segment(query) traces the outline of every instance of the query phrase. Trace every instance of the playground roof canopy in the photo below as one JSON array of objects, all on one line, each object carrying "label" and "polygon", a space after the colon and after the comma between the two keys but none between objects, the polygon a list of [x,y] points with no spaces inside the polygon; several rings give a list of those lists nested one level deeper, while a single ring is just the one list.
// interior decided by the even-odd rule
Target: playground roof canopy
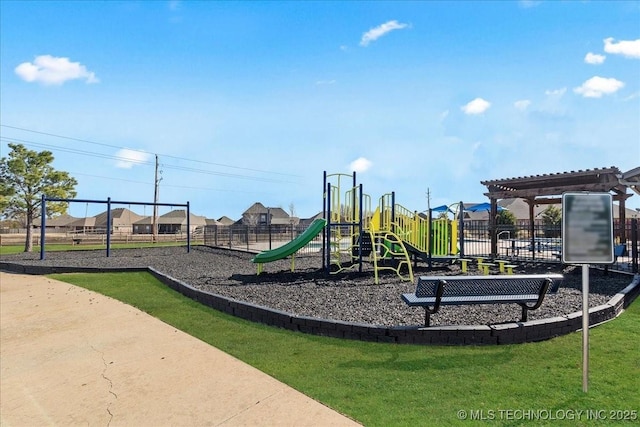
[{"label": "playground roof canopy", "polygon": [[488,192],[484,194],[491,199],[505,199],[520,198],[532,200],[544,196],[559,196],[566,192],[584,191],[589,192],[612,192],[614,200],[624,200],[632,195],[627,193],[625,188],[630,187],[636,192],[640,191],[640,168],[636,168],[623,174],[618,168],[613,166],[608,168],[598,168],[590,170],[582,170],[567,172],[483,181],[480,182],[487,187]]}]

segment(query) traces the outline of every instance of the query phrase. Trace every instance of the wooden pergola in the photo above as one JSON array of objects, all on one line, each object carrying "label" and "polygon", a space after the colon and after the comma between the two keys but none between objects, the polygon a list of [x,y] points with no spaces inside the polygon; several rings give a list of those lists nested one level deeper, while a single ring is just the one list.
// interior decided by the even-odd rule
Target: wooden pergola
[{"label": "wooden pergola", "polygon": [[619,203],[619,227],[617,234],[622,241],[626,241],[626,233],[624,225],[626,221],[626,200],[633,195],[627,192],[628,187],[640,195],[640,167],[631,170],[623,174],[617,167],[609,167],[589,170],[585,170],[512,178],[484,181],[480,182],[487,187],[488,192],[484,193],[490,200],[490,221],[491,253],[493,257],[497,256],[497,235],[496,231],[497,201],[503,199],[523,198],[529,206],[530,231],[532,246],[535,245],[534,220],[534,206],[540,205],[561,203],[563,192],[607,192],[612,194],[612,199]]}]

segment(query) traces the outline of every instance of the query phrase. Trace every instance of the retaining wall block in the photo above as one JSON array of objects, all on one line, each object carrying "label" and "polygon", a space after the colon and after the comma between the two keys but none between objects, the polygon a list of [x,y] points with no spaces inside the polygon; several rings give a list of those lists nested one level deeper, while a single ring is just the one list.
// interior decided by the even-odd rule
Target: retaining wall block
[{"label": "retaining wall block", "polygon": [[498,344],[511,344],[524,342],[525,336],[524,328],[522,323],[505,323],[507,324],[493,325],[489,326],[492,330],[492,336],[496,337]]},{"label": "retaining wall block", "polygon": [[[151,268],[133,268],[99,269],[80,267],[60,267],[36,265],[28,265],[0,262],[0,269],[14,273],[39,275],[56,273],[93,272],[147,271],[167,286],[194,300],[225,313],[241,318],[299,332],[340,338],[393,343],[443,345],[510,344],[542,340],[576,331],[582,329],[582,312],[571,313],[565,316],[526,322],[516,322],[497,325],[424,327],[420,326],[386,327],[344,322],[292,315],[288,313],[231,299],[223,296],[202,291]],[[640,294],[640,275],[635,275],[632,283],[607,303],[589,310],[590,325],[594,325],[616,317]]]}]

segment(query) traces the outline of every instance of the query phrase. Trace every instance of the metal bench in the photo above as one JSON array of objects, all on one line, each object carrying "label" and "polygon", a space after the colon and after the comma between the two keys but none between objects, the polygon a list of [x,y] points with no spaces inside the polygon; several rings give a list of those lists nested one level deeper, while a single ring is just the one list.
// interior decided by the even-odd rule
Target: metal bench
[{"label": "metal bench", "polygon": [[498,304],[517,303],[522,307],[522,314],[521,321],[527,321],[527,311],[539,308],[547,294],[555,294],[564,278],[561,274],[536,275],[497,275],[475,276],[423,276],[419,277],[415,293],[408,293],[402,294],[402,299],[410,306],[422,306],[425,310],[425,327],[430,326],[430,315],[436,313],[442,305]]}]

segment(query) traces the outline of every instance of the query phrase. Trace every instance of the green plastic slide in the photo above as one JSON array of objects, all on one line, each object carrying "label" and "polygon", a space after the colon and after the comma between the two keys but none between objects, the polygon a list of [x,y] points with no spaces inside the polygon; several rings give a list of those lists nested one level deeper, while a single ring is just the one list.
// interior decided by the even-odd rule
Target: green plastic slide
[{"label": "green plastic slide", "polygon": [[293,254],[310,242],[323,230],[327,222],[325,219],[319,218],[314,220],[306,230],[295,239],[282,246],[272,250],[264,251],[256,255],[251,261],[258,264],[268,263],[285,258]]}]

